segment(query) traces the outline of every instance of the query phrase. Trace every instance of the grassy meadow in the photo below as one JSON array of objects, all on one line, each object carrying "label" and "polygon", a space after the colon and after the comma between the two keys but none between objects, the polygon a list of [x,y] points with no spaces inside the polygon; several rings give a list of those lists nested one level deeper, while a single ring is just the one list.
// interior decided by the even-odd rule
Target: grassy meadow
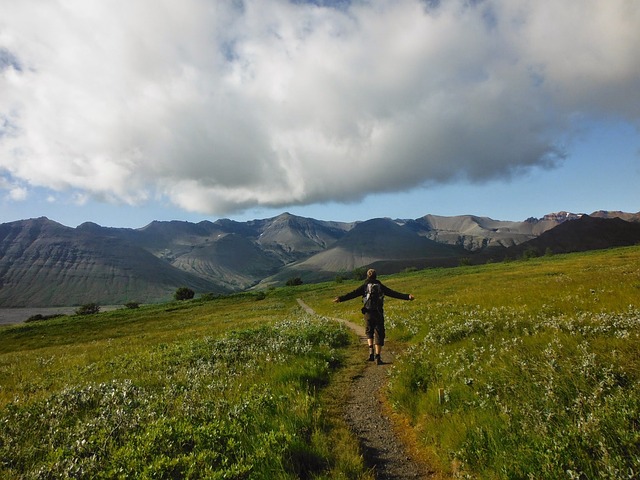
[{"label": "grassy meadow", "polygon": [[[339,405],[346,400],[349,378],[364,366],[364,351],[353,335],[329,316],[361,322],[358,300],[333,305],[331,298],[357,287],[358,281],[276,288],[263,295],[247,293],[207,300],[196,300],[112,311],[90,316],[72,316],[0,328],[0,478],[248,478],[271,479],[318,478],[373,478],[359,454],[357,441],[344,425]],[[640,474],[640,247],[625,248],[450,269],[434,269],[380,277],[389,287],[417,296],[413,303],[389,298],[385,306],[388,336],[404,352],[389,368],[391,382],[386,395],[393,408],[404,416],[421,449],[442,478],[637,478]],[[320,315],[308,316],[295,302],[300,297]]]}]

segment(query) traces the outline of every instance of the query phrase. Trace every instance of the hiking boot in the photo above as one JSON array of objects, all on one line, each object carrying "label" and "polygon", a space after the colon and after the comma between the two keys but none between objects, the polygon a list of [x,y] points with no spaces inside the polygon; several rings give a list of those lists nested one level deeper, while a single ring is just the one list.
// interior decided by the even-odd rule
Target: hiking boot
[{"label": "hiking boot", "polygon": [[380,355],[376,355],[375,358],[376,364],[378,365],[382,365],[383,363],[382,359],[381,359]]},{"label": "hiking boot", "polygon": [[368,361],[374,361],[375,357],[374,359],[374,355],[375,354],[371,353],[368,358]]}]

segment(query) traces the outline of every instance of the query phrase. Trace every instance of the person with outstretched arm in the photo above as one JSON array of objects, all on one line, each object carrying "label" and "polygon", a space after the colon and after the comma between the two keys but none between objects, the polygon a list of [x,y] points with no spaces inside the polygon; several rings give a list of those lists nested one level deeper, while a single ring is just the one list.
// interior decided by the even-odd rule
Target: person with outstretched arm
[{"label": "person with outstretched arm", "polygon": [[385,338],[384,315],[383,306],[384,300],[384,296],[405,300],[414,300],[415,297],[411,294],[406,294],[395,291],[380,282],[374,269],[368,269],[366,282],[354,290],[342,296],[335,297],[333,301],[337,303],[349,300],[358,297],[362,297],[364,302],[362,312],[364,316],[365,326],[365,331],[367,338],[369,353],[368,361],[375,361],[378,365],[382,364],[381,353]]}]

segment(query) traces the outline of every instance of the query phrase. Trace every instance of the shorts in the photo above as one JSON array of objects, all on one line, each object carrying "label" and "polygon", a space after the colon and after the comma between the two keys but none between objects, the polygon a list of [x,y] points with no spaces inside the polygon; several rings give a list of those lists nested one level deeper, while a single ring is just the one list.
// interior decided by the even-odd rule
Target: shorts
[{"label": "shorts", "polygon": [[383,315],[377,314],[371,314],[370,312],[364,313],[365,329],[366,338],[374,340],[374,344],[382,346],[384,345],[385,335],[384,319]]}]

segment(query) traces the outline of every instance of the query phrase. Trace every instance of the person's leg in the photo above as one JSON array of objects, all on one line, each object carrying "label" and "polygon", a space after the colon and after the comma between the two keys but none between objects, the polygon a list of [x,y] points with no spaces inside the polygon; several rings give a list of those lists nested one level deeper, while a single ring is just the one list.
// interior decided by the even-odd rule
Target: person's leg
[{"label": "person's leg", "polygon": [[374,326],[371,318],[369,314],[365,314],[365,333],[367,337],[367,341],[369,350],[369,354],[368,361],[374,361],[375,358],[374,353]]},{"label": "person's leg", "polygon": [[384,343],[386,334],[384,324],[383,318],[379,318],[376,322],[375,327],[375,353],[374,358],[378,364],[382,364],[381,353]]}]

